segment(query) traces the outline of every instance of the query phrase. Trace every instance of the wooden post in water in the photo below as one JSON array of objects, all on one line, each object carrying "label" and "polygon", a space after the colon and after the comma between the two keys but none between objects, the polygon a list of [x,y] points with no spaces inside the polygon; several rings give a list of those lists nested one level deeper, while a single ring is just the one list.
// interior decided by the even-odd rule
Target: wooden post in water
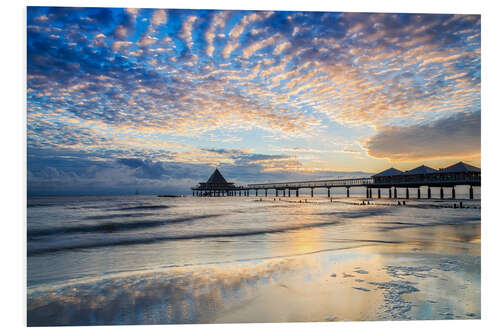
[{"label": "wooden post in water", "polygon": [[397,199],[397,187],[395,187],[394,190],[394,198]]},{"label": "wooden post in water", "polygon": [[417,198],[420,199],[421,197],[421,192],[420,187],[418,187],[417,194]]},{"label": "wooden post in water", "polygon": [[275,196],[278,197],[278,190],[279,189],[275,188]]},{"label": "wooden post in water", "polygon": [[392,199],[392,187],[389,187],[389,198]]},{"label": "wooden post in water", "polygon": [[427,197],[429,199],[431,199],[431,188],[432,187],[428,186]]},{"label": "wooden post in water", "polygon": [[369,189],[367,186],[366,191],[366,198],[369,198]]},{"label": "wooden post in water", "polygon": [[471,184],[469,191],[469,196],[470,200],[473,200],[474,197],[473,192],[473,187]]},{"label": "wooden post in water", "polygon": [[349,188],[350,187],[346,187],[346,191],[347,197],[348,199],[350,197]]},{"label": "wooden post in water", "polygon": [[406,199],[409,199],[409,188],[406,188]]},{"label": "wooden post in water", "polygon": [[328,197],[329,199],[331,195],[330,194],[330,187],[327,188]]},{"label": "wooden post in water", "polygon": [[288,188],[288,197],[290,197],[290,188]]},{"label": "wooden post in water", "polygon": [[267,197],[267,189],[265,189],[265,197]]},{"label": "wooden post in water", "polygon": [[377,191],[378,196],[379,200],[381,197],[381,190],[379,187]]},{"label": "wooden post in water", "polygon": [[444,199],[444,194],[443,187],[441,187],[440,190],[440,199]]},{"label": "wooden post in water", "polygon": [[455,199],[456,197],[455,187],[453,185],[452,190],[452,199]]},{"label": "wooden post in water", "polygon": [[297,188],[296,191],[296,197],[299,197],[299,188]]},{"label": "wooden post in water", "polygon": [[314,193],[313,192],[314,188],[311,187],[311,197],[314,197]]}]

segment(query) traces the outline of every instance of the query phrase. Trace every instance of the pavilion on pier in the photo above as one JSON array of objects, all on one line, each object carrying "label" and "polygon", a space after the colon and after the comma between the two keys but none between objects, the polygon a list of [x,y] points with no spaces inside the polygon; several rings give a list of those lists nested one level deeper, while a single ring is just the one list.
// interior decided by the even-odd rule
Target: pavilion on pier
[{"label": "pavilion on pier", "polygon": [[235,184],[231,182],[227,182],[218,169],[216,168],[215,170],[206,182],[200,182],[197,186],[192,188],[193,196],[218,196],[216,197],[225,196],[234,196],[239,195],[240,197],[243,190],[245,196],[249,193],[242,187],[235,186]]}]

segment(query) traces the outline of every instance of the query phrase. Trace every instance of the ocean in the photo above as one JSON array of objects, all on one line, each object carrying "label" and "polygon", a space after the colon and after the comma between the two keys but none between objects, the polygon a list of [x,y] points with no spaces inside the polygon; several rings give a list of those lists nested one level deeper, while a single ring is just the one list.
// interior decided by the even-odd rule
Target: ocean
[{"label": "ocean", "polygon": [[[159,197],[151,195],[119,196],[65,196],[29,197],[27,211],[27,318],[29,326],[211,323],[450,319],[476,319],[481,317],[480,291],[481,279],[481,219],[480,200],[467,201],[465,192],[456,200],[404,200],[374,199],[364,205],[362,196],[348,198],[338,195],[330,199],[324,195],[293,197]],[[461,201],[465,208],[452,208]]]}]

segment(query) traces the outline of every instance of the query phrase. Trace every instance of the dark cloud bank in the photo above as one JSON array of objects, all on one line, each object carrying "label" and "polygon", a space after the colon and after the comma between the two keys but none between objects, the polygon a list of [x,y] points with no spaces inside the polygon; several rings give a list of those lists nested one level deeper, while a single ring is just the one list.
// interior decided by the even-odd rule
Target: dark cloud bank
[{"label": "dark cloud bank", "polygon": [[389,127],[381,131],[367,141],[365,147],[368,151],[368,154],[374,157],[381,158],[389,157],[394,161],[415,161],[436,158],[448,158],[475,156],[480,154],[481,134],[481,121],[480,112],[461,112],[445,118],[441,118],[435,121],[411,126],[399,127]]},{"label": "dark cloud bank", "polygon": [[[142,194],[190,194],[190,187],[202,181],[206,181],[215,168],[211,164],[172,162],[156,162],[150,159],[134,158],[122,158],[105,161],[96,161],[83,154],[79,156],[67,156],[57,155],[28,159],[28,195],[109,194],[133,194],[137,190]],[[369,175],[362,172],[317,172],[313,173],[289,171],[267,171],[258,163],[277,157],[273,155],[247,154],[235,159],[235,164],[218,164],[219,168],[227,180],[241,185],[258,182],[270,182],[334,178],[341,177],[361,177]]]}]

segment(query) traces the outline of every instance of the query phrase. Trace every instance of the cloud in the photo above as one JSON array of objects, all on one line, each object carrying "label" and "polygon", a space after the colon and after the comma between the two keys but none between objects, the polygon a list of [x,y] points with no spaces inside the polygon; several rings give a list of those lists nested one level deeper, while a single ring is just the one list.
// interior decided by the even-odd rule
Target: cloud
[{"label": "cloud", "polygon": [[262,49],[263,48],[276,44],[280,37],[279,33],[265,39],[261,41],[256,42],[252,44],[243,50],[242,56],[247,59],[253,55],[256,52]]},{"label": "cloud", "polygon": [[165,10],[161,9],[154,11],[150,21],[153,26],[156,27],[163,24],[166,24],[167,20],[167,14]]},{"label": "cloud", "polygon": [[367,140],[364,146],[370,156],[377,158],[386,158],[392,161],[415,161],[430,160],[436,158],[450,158],[461,159],[469,157],[476,157],[480,155],[480,150],[481,120],[479,111],[469,113],[458,113],[451,116],[439,119],[435,121],[417,125],[386,128]]},{"label": "cloud", "polygon": [[181,30],[180,37],[184,39],[189,49],[191,49],[194,43],[193,41],[192,32],[194,25],[195,21],[196,23],[197,17],[195,16],[189,16],[183,21]]},{"label": "cloud", "polygon": [[207,46],[206,51],[207,56],[212,57],[215,49],[213,43],[216,36],[216,32],[218,29],[222,29],[226,26],[226,21],[229,15],[229,11],[223,11],[216,14],[213,18],[211,23],[209,27],[205,33],[205,37],[207,42]]},{"label": "cloud", "polygon": [[271,12],[253,12],[253,13],[246,15],[233,27],[229,33],[229,39],[223,51],[224,58],[228,58],[231,54],[234,51],[240,46],[240,42],[238,40],[245,30],[247,26],[251,24],[268,18],[274,14]]}]

